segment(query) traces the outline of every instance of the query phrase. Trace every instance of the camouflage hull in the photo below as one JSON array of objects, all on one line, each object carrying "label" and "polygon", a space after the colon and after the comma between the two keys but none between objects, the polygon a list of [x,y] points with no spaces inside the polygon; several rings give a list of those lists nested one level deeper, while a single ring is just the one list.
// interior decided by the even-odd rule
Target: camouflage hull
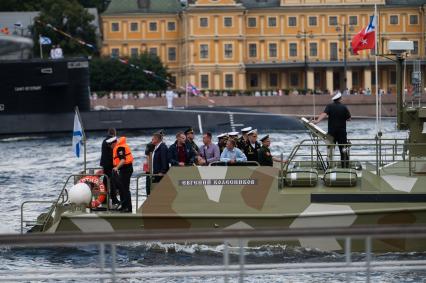
[{"label": "camouflage hull", "polygon": [[[357,172],[357,181],[355,186],[330,187],[320,178],[313,187],[289,187],[280,183],[280,170],[272,167],[198,167],[172,168],[166,176],[157,184],[148,198],[134,214],[126,214],[111,212],[93,212],[89,213],[73,211],[64,207],[58,208],[50,224],[46,226],[44,232],[76,232],[113,231],[135,229],[170,229],[177,228],[189,230],[203,228],[224,229],[298,228],[321,227],[348,227],[360,225],[426,224],[426,200],[423,199],[426,188],[426,176],[405,177],[397,174],[400,166],[396,163],[387,168],[388,175],[377,176],[372,171],[364,170]],[[373,251],[426,251],[426,241],[422,239],[378,239],[373,241]],[[331,251],[341,251],[344,246],[343,240],[331,238],[309,238],[279,243]],[[364,241],[353,240],[353,249],[359,251],[365,250]],[[247,245],[259,245],[263,242],[251,242]]]}]

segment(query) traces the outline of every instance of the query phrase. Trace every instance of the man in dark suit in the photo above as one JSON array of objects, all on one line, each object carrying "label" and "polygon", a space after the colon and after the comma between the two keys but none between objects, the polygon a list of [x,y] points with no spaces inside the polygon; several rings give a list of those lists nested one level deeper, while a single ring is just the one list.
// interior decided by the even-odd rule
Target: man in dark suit
[{"label": "man in dark suit", "polygon": [[152,181],[153,183],[157,183],[161,180],[162,176],[166,174],[169,168],[168,155],[168,149],[164,142],[163,141],[163,136],[159,133],[154,133],[152,139],[152,143],[155,147],[152,156],[152,173],[155,174],[162,175],[160,176],[155,176]]},{"label": "man in dark suit", "polygon": [[172,166],[190,166],[194,164],[196,156],[195,151],[191,144],[186,142],[186,135],[182,132],[178,132],[176,135],[176,142],[170,146],[168,150],[169,155],[169,160]]},{"label": "man in dark suit", "polygon": [[[104,173],[108,178],[110,182],[110,188],[107,188],[110,194],[110,198],[111,198],[113,204],[119,204],[119,199],[118,201],[117,194],[118,188],[113,184],[112,179],[113,158],[113,149],[108,145],[106,141],[111,138],[116,136],[116,130],[113,128],[109,128],[107,134],[102,143],[100,165],[103,169]],[[105,186],[106,188],[107,186],[107,180],[105,177],[103,181]]]}]

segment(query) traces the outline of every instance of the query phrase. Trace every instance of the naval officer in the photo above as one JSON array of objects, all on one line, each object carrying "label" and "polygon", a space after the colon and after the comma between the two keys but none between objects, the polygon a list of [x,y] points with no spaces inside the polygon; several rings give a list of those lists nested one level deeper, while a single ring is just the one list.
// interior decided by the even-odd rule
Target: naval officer
[{"label": "naval officer", "polygon": [[269,148],[271,143],[269,135],[267,135],[263,137],[259,140],[263,143],[261,147],[258,151],[258,161],[261,166],[273,166],[273,161],[286,163],[288,161],[275,158],[272,155]]},{"label": "naval officer", "polygon": [[248,135],[247,135],[252,129],[252,127],[246,127],[242,129],[241,130],[242,136],[238,139],[237,146],[239,149],[244,150],[248,141]]},{"label": "naval officer", "polygon": [[342,168],[349,168],[349,155],[347,151],[347,146],[342,146],[341,144],[347,144],[346,120],[347,121],[351,120],[351,115],[348,109],[345,105],[341,103],[342,96],[340,92],[332,97],[333,102],[327,105],[324,111],[319,115],[317,119],[312,121],[315,125],[328,116],[328,134],[332,136],[335,143],[339,144],[340,155]]},{"label": "naval officer", "polygon": [[253,129],[247,133],[248,137],[248,140],[244,149],[244,153],[247,157],[247,161],[258,161],[258,151],[260,148],[261,147],[258,141],[257,140],[257,129]]}]

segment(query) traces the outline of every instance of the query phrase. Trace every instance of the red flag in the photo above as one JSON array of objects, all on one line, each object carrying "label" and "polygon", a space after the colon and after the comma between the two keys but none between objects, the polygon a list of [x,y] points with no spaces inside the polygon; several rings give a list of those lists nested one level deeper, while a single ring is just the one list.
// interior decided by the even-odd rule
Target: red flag
[{"label": "red flag", "polygon": [[368,26],[369,27],[364,28],[357,34],[353,37],[351,44],[353,54],[358,55],[358,51],[361,50],[370,49],[374,49],[375,47],[376,26],[375,22],[376,22],[375,18],[377,17],[373,16]]}]

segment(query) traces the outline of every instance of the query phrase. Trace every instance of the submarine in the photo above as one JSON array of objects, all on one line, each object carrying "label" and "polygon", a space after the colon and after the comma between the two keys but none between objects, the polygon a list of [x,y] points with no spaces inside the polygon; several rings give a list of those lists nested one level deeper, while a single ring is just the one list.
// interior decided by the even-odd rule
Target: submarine
[{"label": "submarine", "polygon": [[227,107],[193,107],[178,109],[148,108],[124,110],[120,109],[93,111],[90,106],[90,74],[89,67],[90,61],[86,58],[66,58],[62,59],[44,59],[6,60],[0,61],[0,135],[5,136],[39,134],[66,133],[72,131],[74,111],[76,105],[80,111],[85,131],[104,131],[108,128],[113,127],[119,130],[140,130],[150,132],[160,129],[169,129],[178,130],[192,127],[200,132],[206,131],[225,132],[238,130],[246,126],[253,126],[260,130],[272,130],[295,131],[304,129],[302,124],[295,118],[281,115]]}]

